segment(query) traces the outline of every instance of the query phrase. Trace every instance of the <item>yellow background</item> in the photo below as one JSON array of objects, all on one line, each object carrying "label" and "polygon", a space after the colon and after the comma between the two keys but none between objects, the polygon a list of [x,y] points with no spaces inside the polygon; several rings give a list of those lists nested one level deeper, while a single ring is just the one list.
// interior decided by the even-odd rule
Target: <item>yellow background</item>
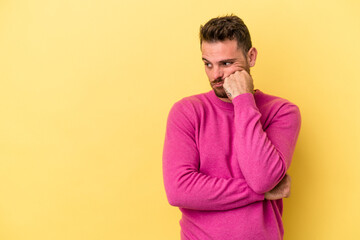
[{"label": "yellow background", "polygon": [[255,86],[265,92],[286,98],[299,105],[302,115],[302,127],[290,172],[292,179],[292,197],[285,200],[284,226],[286,239],[360,239],[360,195],[360,99],[359,95],[360,21],[360,3],[354,0],[334,1],[291,0],[230,1],[108,0],[63,0],[39,1],[1,0],[0,6],[0,240],[51,240],[179,239],[179,211],[167,203],[162,180],[162,150],[167,114],[173,103],[182,97],[210,90],[201,59],[198,37],[199,26],[213,17],[229,13],[238,14],[249,27],[254,45],[259,51],[257,64],[252,70]]}]

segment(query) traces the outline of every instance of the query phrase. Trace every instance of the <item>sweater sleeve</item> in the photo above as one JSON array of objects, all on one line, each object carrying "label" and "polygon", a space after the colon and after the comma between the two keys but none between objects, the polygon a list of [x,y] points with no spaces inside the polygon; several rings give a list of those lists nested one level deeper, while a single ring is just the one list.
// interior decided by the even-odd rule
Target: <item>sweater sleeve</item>
[{"label": "sweater sleeve", "polygon": [[264,131],[260,120],[261,114],[251,93],[246,93],[240,95],[233,99],[235,114],[235,131],[236,151],[238,155],[238,159],[241,170],[249,186],[257,193],[264,193],[269,191],[277,185],[285,175],[290,165],[293,154],[300,129],[301,121],[300,113],[297,106],[284,100],[282,103],[276,106],[277,109],[270,109],[276,112]]},{"label": "sweater sleeve", "polygon": [[163,154],[163,175],[165,188],[168,200],[171,205],[189,209],[202,210],[228,210],[244,206],[256,201],[264,200],[264,194],[257,194],[250,188],[244,179],[228,179],[211,176],[199,172],[200,159],[195,137],[195,127],[194,120],[195,114],[190,112],[184,105],[178,102],[173,107],[170,112],[168,117],[166,133]]}]

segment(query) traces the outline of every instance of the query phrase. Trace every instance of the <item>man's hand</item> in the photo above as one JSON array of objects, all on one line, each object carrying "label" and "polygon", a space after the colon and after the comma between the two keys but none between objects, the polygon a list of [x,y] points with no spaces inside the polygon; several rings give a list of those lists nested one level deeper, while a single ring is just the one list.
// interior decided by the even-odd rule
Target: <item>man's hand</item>
[{"label": "man's hand", "polygon": [[286,174],[284,178],[271,190],[270,191],[265,193],[265,199],[270,200],[275,200],[283,198],[288,198],[290,195],[290,190],[291,180],[290,176]]},{"label": "man's hand", "polygon": [[224,82],[223,87],[229,99],[231,100],[237,96],[244,93],[253,93],[254,86],[253,85],[253,80],[252,78],[247,71],[243,70],[241,71],[237,71],[224,79]]}]

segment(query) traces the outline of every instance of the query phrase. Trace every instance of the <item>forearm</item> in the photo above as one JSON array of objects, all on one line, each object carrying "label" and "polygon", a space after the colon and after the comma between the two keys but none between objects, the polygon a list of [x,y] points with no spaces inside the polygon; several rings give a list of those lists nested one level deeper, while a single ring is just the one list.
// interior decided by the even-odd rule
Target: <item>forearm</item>
[{"label": "forearm", "polygon": [[191,166],[186,166],[176,165],[177,160],[168,159],[165,154],[163,166],[165,190],[170,204],[179,207],[200,210],[228,210],[241,207],[257,201],[264,200],[264,194],[257,194],[250,188],[244,179],[227,179],[209,176],[193,170],[191,170]]},{"label": "forearm", "polygon": [[265,132],[263,132],[259,122],[260,114],[254,113],[250,116],[248,115],[247,121],[238,121],[239,125],[238,126],[237,137],[235,141],[237,148],[238,159],[240,167],[245,178],[248,183],[253,190],[258,193],[263,193],[268,191],[275,187],[276,185],[285,175],[287,168],[283,158],[267,137]]},{"label": "forearm", "polygon": [[185,112],[190,110],[179,104],[175,104],[169,115],[165,139],[163,157],[163,172],[165,188],[169,202],[172,205],[184,208],[203,210],[227,210],[241,207],[256,201],[264,200],[264,194],[258,194],[253,191],[244,179],[222,178],[207,175],[199,171],[200,167],[200,158],[196,141],[195,132],[195,125],[191,120],[191,112]]},{"label": "forearm", "polygon": [[240,167],[245,178],[250,187],[257,193],[265,193],[272,189],[283,179],[290,164],[300,126],[300,116],[296,106],[290,107],[285,111],[280,111],[273,119],[268,121],[273,121],[269,126],[265,132],[263,126],[260,120],[261,114],[256,105],[253,96],[249,93],[239,96],[233,100],[235,108],[236,135],[235,140],[237,154]]}]

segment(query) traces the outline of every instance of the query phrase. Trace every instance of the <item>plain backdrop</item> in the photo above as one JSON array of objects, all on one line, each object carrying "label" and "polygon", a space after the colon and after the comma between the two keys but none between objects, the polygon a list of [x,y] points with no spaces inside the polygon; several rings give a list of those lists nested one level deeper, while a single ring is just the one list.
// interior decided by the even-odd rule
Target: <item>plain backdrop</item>
[{"label": "plain backdrop", "polygon": [[286,98],[299,106],[302,116],[302,127],[290,171],[292,179],[292,196],[284,201],[284,215],[285,239],[297,240],[310,239],[359,239],[360,197],[360,98],[358,93],[360,85],[359,63],[360,51],[360,2],[353,0],[334,1],[284,0],[229,1],[115,0],[35,0],[31,1],[1,0],[0,8],[0,240],[53,240],[180,239],[179,210],[167,203],[162,178],[162,152],[167,115],[173,103],[184,97],[210,90],[201,57],[198,35],[199,27],[212,17],[233,13],[242,18],[250,29],[254,45],[259,53],[256,66],[252,70],[255,87],[266,93]]}]

